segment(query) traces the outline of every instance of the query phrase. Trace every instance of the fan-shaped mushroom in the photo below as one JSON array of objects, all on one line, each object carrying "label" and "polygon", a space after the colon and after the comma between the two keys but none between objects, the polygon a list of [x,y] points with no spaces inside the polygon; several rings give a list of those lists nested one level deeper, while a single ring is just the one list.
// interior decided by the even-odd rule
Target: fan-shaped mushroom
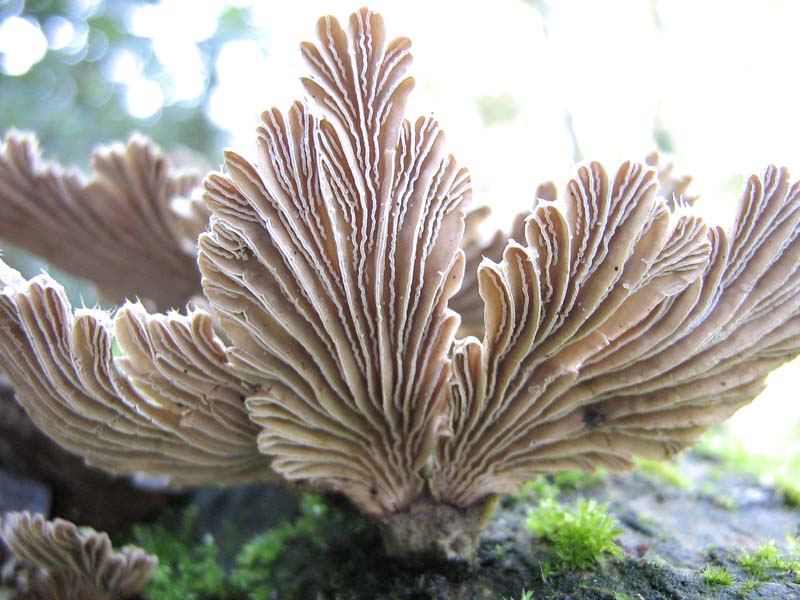
[{"label": "fan-shaped mushroom", "polygon": [[[705,428],[722,420],[757,394],[768,371],[800,353],[800,184],[790,184],[787,171],[773,167],[749,181],[731,232],[706,225],[676,193],[688,184],[646,164],[626,163],[610,176],[597,162],[581,165],[561,195],[552,184],[540,188],[534,209],[518,219],[512,237],[481,246],[475,231],[483,212],[464,214],[470,193],[468,174],[444,150],[444,136],[433,119],[404,120],[405,101],[414,81],[405,75],[410,59],[408,39],[386,40],[381,18],[365,8],[351,16],[347,32],[330,16],[318,22],[319,44],[301,48],[313,76],[303,79],[310,101],[261,115],[256,165],[228,151],[224,171],[206,177],[204,199],[212,218],[199,240],[199,264],[208,310],[152,316],[139,304],[126,304],[114,315],[71,307],[57,284],[45,275],[26,281],[6,266],[0,272],[0,364],[17,387],[19,399],[40,427],[63,445],[113,473],[157,472],[183,483],[225,483],[278,477],[344,493],[363,510],[383,521],[390,552],[462,559],[470,556],[494,498],[539,473],[568,468],[629,468],[635,455],[664,459],[692,443]],[[471,330],[483,336],[454,340],[460,319],[453,304],[469,314]],[[465,262],[473,270],[459,296]],[[122,356],[112,357],[112,339],[118,342]]]},{"label": "fan-shaped mushroom", "polygon": [[126,546],[114,551],[107,534],[87,528],[79,528],[65,520],[46,521],[42,515],[22,512],[6,514],[0,526],[0,537],[18,563],[16,570],[17,597],[32,600],[123,600],[135,597],[150,578],[158,563],[155,557],[134,546]]},{"label": "fan-shaped mushroom", "polygon": [[0,143],[0,238],[43,257],[54,265],[94,283],[103,297],[116,304],[127,298],[144,298],[161,310],[183,306],[190,297],[200,292],[200,280],[196,265],[196,238],[207,225],[207,210],[191,193],[200,185],[200,176],[193,171],[178,171],[155,145],[140,136],[133,136],[125,146],[118,144],[96,150],[91,160],[95,173],[88,180],[76,170],[63,168],[60,164],[42,161],[35,138],[12,131]]}]

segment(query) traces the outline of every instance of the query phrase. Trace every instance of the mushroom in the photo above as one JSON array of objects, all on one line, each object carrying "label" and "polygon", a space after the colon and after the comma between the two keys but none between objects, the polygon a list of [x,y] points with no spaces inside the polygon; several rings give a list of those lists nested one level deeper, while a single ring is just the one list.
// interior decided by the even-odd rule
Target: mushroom
[{"label": "mushroom", "polygon": [[118,144],[96,150],[92,158],[95,174],[87,180],[76,170],[41,160],[34,137],[11,131],[0,144],[0,238],[46,259],[52,264],[94,283],[103,298],[118,304],[126,298],[140,297],[159,310],[183,306],[191,296],[200,292],[200,279],[196,264],[196,238],[207,226],[207,210],[191,192],[200,185],[200,177],[193,171],[174,169],[165,155],[151,142],[140,136],[133,136],[126,145]]},{"label": "mushroom", "polygon": [[[243,400],[254,389],[243,384],[229,368],[224,347],[214,330],[212,316],[198,308],[185,316],[176,313],[149,315],[141,304],[125,304],[112,319],[105,311],[83,308],[74,311],[61,286],[44,274],[27,281],[0,260],[0,365],[16,389],[16,396],[35,424],[63,447],[85,457],[88,463],[114,473],[144,473],[167,476],[176,483],[234,483],[275,478],[267,457],[259,453],[255,440],[259,428],[249,420]],[[115,359],[111,348],[115,340],[123,356]]]},{"label": "mushroom", "polygon": [[483,303],[478,291],[478,267],[485,256],[493,260],[500,260],[504,248],[510,239],[521,239],[524,234],[524,222],[529,210],[514,215],[509,233],[498,229],[489,238],[484,238],[480,229],[490,216],[492,208],[484,205],[468,211],[465,216],[465,230],[461,245],[465,255],[465,271],[462,286],[451,299],[449,306],[461,316],[461,325],[458,332],[459,338],[471,335],[480,336],[483,331]]},{"label": "mushroom", "polygon": [[88,528],[79,528],[67,521],[60,519],[46,521],[42,515],[25,512],[11,512],[4,515],[0,530],[0,537],[13,556],[3,568],[13,570],[18,597],[33,600],[122,600],[134,598],[151,577],[158,564],[157,558],[134,546],[125,546],[118,550],[114,550],[107,534]]},{"label": "mushroom", "polygon": [[209,229],[198,241],[204,292],[232,343],[227,355],[234,369],[258,389],[245,400],[251,420],[259,426],[258,448],[272,459],[272,468],[288,480],[313,480],[346,494],[366,512],[380,516],[402,511],[424,488],[423,470],[438,437],[448,426],[445,392],[449,371],[448,353],[460,319],[446,304],[461,284],[464,257],[459,245],[463,232],[464,204],[470,196],[469,177],[444,150],[444,136],[435,120],[426,116],[412,123],[403,119],[406,98],[413,81],[404,74],[411,60],[407,38],[386,42],[382,19],[364,9],[350,18],[350,36],[329,16],[318,23],[319,46],[303,44],[302,53],[313,74],[302,82],[324,117],[314,116],[303,103],[295,103],[285,115],[276,109],[263,113],[258,131],[258,167],[233,152],[226,153],[226,174],[211,174],[206,181],[206,201],[212,213]]},{"label": "mushroom", "polygon": [[[531,210],[520,211],[511,219],[511,228],[507,231],[497,230],[486,239],[481,235],[480,227],[491,215],[491,207],[483,205],[470,210],[465,216],[465,232],[461,247],[465,253],[465,273],[462,287],[451,300],[450,305],[461,316],[462,322],[458,333],[461,338],[470,335],[481,336],[483,332],[483,302],[478,291],[478,267],[484,257],[496,262],[501,261],[505,246],[509,240],[524,242],[525,221]],[[657,192],[673,211],[677,202],[692,205],[698,198],[686,194],[693,178],[686,175],[676,175],[673,162],[664,161],[656,151],[645,156],[645,163],[657,169],[657,174],[659,185]],[[558,198],[558,188],[551,180],[540,184],[536,187],[535,198],[537,202],[541,200],[553,202]]]},{"label": "mushroom", "polygon": [[[787,171],[773,167],[749,180],[731,232],[704,223],[688,201],[676,199],[688,183],[643,163],[625,163],[611,175],[598,163],[582,164],[561,195],[551,183],[540,187],[535,207],[517,220],[513,236],[482,246],[475,229],[486,211],[464,214],[471,195],[468,175],[444,149],[444,136],[434,119],[404,120],[405,101],[414,81],[405,74],[411,59],[406,38],[387,41],[381,17],[364,8],[351,16],[347,32],[330,16],[318,21],[319,44],[301,46],[312,76],[303,80],[310,101],[261,114],[256,164],[229,150],[224,171],[206,176],[203,198],[211,219],[198,241],[198,261],[207,308],[151,315],[141,304],[125,304],[113,317],[102,311],[72,308],[57,283],[44,274],[27,281],[6,266],[0,272],[0,362],[34,421],[60,444],[113,473],[160,473],[179,483],[231,483],[278,478],[340,493],[383,523],[387,548],[393,555],[469,560],[495,498],[538,474],[569,468],[630,469],[634,455],[666,459],[759,394],[767,372],[800,353],[800,226],[800,184],[790,184]],[[455,338],[461,320],[451,306],[480,307],[484,323],[469,323],[479,337]],[[466,279],[478,295],[461,288],[465,264],[475,271]]]}]

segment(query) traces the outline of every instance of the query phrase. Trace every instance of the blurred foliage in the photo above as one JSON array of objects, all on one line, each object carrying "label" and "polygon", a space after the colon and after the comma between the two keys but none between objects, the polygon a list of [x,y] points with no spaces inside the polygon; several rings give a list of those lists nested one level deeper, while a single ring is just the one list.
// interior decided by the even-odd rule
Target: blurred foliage
[{"label": "blurred foliage", "polygon": [[[156,56],[152,39],[135,35],[131,30],[131,15],[138,5],[149,4],[130,0],[32,0],[26,1],[0,0],[0,23],[10,17],[21,17],[36,25],[51,39],[58,28],[72,32],[72,39],[61,48],[50,39],[50,47],[43,58],[25,73],[18,76],[0,74],[0,134],[12,127],[36,131],[48,156],[58,156],[61,161],[85,165],[95,144],[127,138],[133,130],[145,133],[166,148],[184,146],[200,152],[211,158],[217,157],[224,142],[223,133],[210,122],[205,109],[214,86],[216,57],[226,41],[249,36],[249,9],[227,6],[219,13],[216,30],[211,37],[196,43],[206,67],[205,86],[198,96],[189,100],[170,101],[171,76]],[[121,50],[137,58],[142,77],[159,84],[167,102],[148,119],[136,119],[125,109],[125,81],[114,81],[109,73]]]},{"label": "blurred foliage", "polygon": [[659,120],[656,124],[653,130],[653,138],[655,142],[657,150],[662,153],[666,153],[670,154],[675,152],[675,141],[671,132],[662,125]]},{"label": "blurred foliage", "polygon": [[495,125],[506,124],[513,122],[519,114],[520,109],[514,97],[508,92],[504,92],[493,96],[479,96],[474,98],[484,125],[490,127]]},{"label": "blurred foliage", "polygon": [[[214,33],[195,43],[201,57],[203,85],[192,99],[172,99],[173,74],[160,62],[154,47],[154,39],[134,34],[131,16],[140,7],[158,3],[123,0],[0,0],[0,27],[9,18],[20,17],[40,29],[49,42],[44,57],[24,73],[14,76],[0,69],[0,138],[11,128],[36,132],[45,157],[86,169],[94,146],[127,139],[134,130],[146,134],[166,149],[188,148],[217,163],[225,142],[225,134],[208,119],[207,107],[215,85],[215,62],[225,42],[252,36],[249,7],[221,6]],[[157,85],[164,99],[160,108],[147,118],[137,118],[129,113],[126,98],[127,81],[113,76],[114,63],[121,55],[133,60],[140,69],[140,77]],[[44,261],[14,248],[3,248],[3,259],[29,277],[45,269],[64,285],[72,301],[78,304],[94,305],[97,299],[91,287],[47,265]],[[0,67],[5,56],[0,52]]]},{"label": "blurred foliage", "polygon": [[718,462],[722,468],[728,471],[748,473],[758,476],[762,483],[771,486],[789,507],[800,508],[800,456],[792,448],[788,448],[785,454],[779,457],[769,456],[754,453],[746,448],[741,441],[734,438],[723,428],[717,428],[705,433],[701,442],[692,448],[693,453]]},{"label": "blurred foliage", "polygon": [[675,459],[666,461],[649,460],[641,458],[636,458],[637,467],[640,472],[654,479],[683,490],[691,490],[692,486],[692,481],[675,461]]},{"label": "blurred foliage", "polygon": [[587,472],[576,470],[569,470],[547,475],[539,475],[536,479],[526,482],[518,492],[509,496],[510,500],[514,502],[522,502],[530,500],[532,495],[539,500],[550,498],[554,499],[563,493],[580,492],[603,482],[607,475],[606,471],[601,468],[593,472]]}]

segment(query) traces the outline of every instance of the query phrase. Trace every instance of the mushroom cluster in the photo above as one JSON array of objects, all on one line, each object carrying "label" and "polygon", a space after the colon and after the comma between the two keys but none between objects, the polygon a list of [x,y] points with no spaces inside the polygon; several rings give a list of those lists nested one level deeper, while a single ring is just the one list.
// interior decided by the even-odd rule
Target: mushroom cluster
[{"label": "mushroom cluster", "polygon": [[[800,184],[791,182],[785,169],[770,167],[748,181],[730,231],[707,224],[692,212],[693,199],[682,196],[688,182],[646,163],[626,163],[610,174],[598,163],[582,164],[563,190],[541,185],[533,209],[517,218],[510,234],[483,241],[476,230],[486,211],[465,212],[471,195],[469,175],[445,150],[445,137],[433,117],[405,120],[410,43],[405,37],[387,41],[381,17],[364,8],[351,16],[347,31],[331,16],[318,21],[319,43],[301,45],[310,76],[303,81],[309,100],[261,114],[255,164],[228,150],[223,171],[205,177],[201,202],[191,189],[198,180],[173,170],[165,157],[141,139],[98,153],[92,180],[41,162],[29,137],[11,133],[0,151],[0,237],[43,254],[59,265],[91,279],[111,298],[138,296],[145,302],[126,303],[114,313],[71,306],[61,287],[45,274],[26,280],[4,264],[0,270],[0,365],[17,388],[17,397],[40,428],[66,448],[112,473],[158,473],[182,485],[283,479],[344,494],[362,510],[382,520],[391,553],[470,558],[493,498],[542,473],[568,469],[630,469],[633,456],[667,459],[758,395],[769,371],[800,353]],[[150,313],[145,306],[181,306],[193,301],[185,312]]]}]

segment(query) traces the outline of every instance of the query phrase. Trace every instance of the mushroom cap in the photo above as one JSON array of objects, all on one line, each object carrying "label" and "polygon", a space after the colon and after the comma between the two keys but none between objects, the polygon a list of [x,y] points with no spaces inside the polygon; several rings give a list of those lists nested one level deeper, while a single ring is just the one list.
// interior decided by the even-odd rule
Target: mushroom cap
[{"label": "mushroom cap", "polygon": [[[73,309],[61,286],[44,274],[27,281],[0,260],[0,366],[16,388],[16,397],[39,428],[65,448],[86,458],[87,462],[113,473],[145,473],[168,476],[175,483],[230,483],[275,478],[267,458],[258,452],[255,439],[258,430],[248,418],[243,399],[250,391],[229,368],[223,344],[214,331],[212,316],[198,309],[187,314],[150,315],[140,304],[126,304],[114,316],[97,309]],[[122,356],[114,358],[114,343]]]}]

